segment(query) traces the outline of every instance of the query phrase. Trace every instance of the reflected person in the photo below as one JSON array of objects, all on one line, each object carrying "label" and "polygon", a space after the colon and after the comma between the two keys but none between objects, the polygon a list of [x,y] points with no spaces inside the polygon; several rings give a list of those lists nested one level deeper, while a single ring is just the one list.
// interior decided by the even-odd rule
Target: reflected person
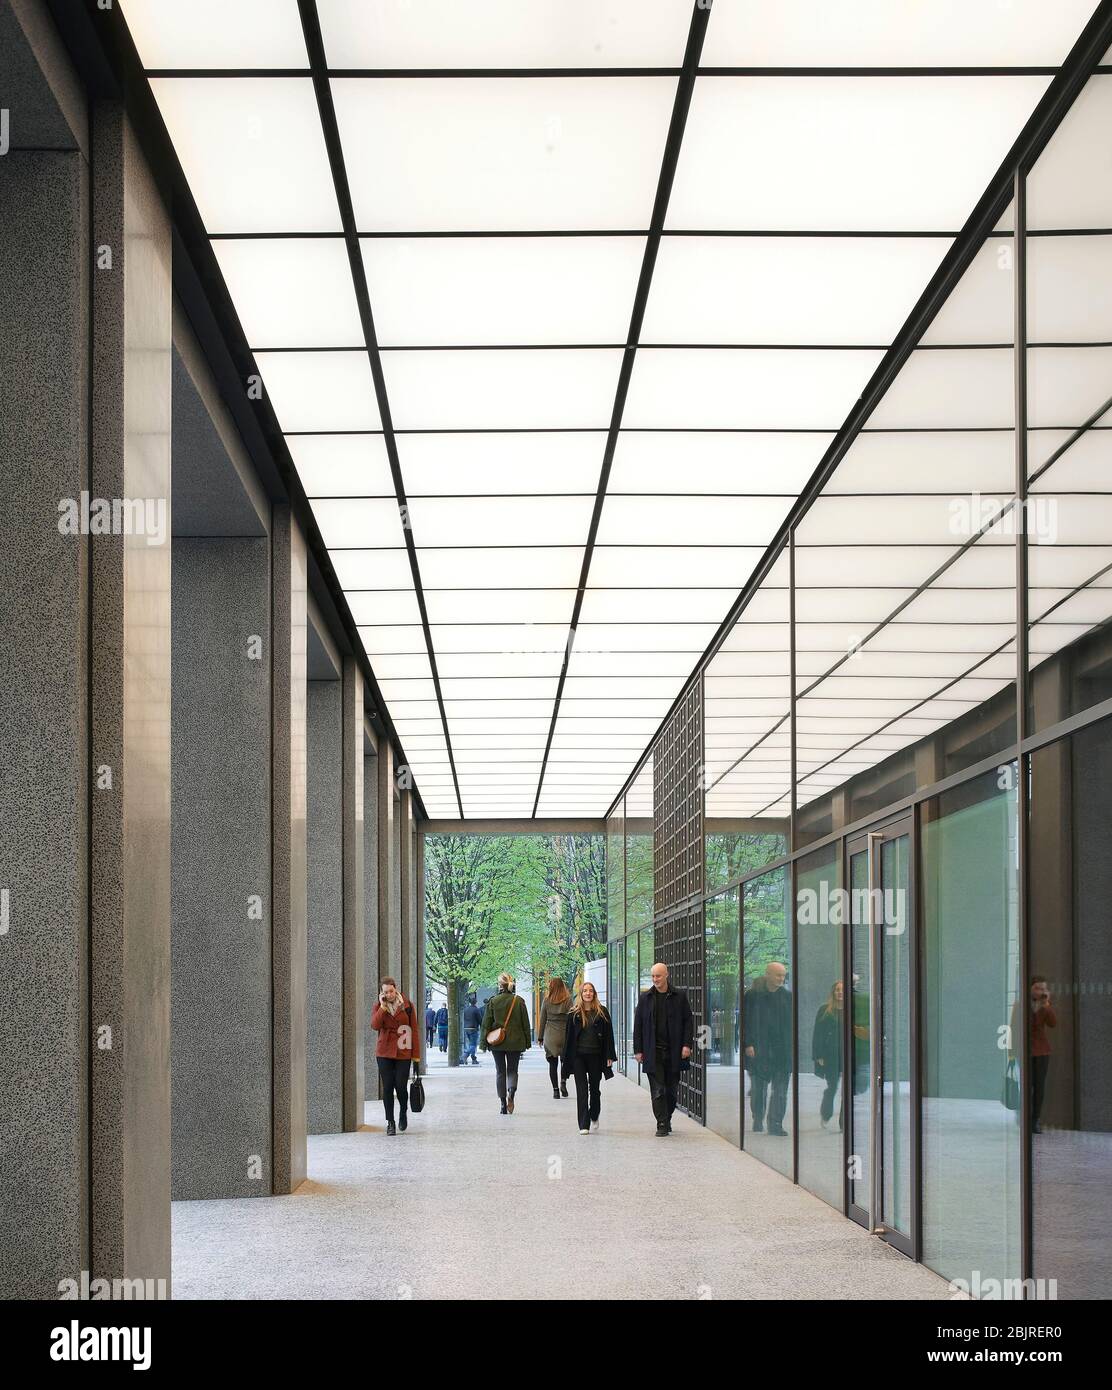
[{"label": "reflected person", "polygon": [[[816,1075],[825,1081],[825,1089],[820,1104],[820,1119],[823,1129],[828,1128],[833,1115],[835,1097],[843,1069],[843,1042],[844,988],[842,980],[837,980],[833,985],[827,1000],[818,1010],[813,1027],[812,1052]],[[839,1129],[843,1123],[839,1116]]]},{"label": "reflected person", "polygon": [[776,1137],[787,1137],[783,1127],[792,1062],[792,995],[785,985],[788,969],[780,962],[769,962],[763,976],[758,978],[746,992],[744,1013],[745,1051],[751,1078],[750,1094],[753,1132],[763,1132],[767,1117],[767,1134]]}]

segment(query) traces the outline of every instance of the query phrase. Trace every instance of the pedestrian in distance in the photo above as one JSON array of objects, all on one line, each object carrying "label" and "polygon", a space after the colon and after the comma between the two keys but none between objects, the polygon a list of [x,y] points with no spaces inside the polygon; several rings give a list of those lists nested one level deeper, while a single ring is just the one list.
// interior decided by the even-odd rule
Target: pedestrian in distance
[{"label": "pedestrian in distance", "polygon": [[537,1043],[543,1047],[548,1064],[554,1099],[567,1098],[566,1074],[560,1075],[561,1060],[564,1050],[568,1020],[572,1005],[571,994],[564,980],[558,976],[550,980],[540,1010],[537,1029]]},{"label": "pedestrian in distance", "polygon": [[578,1126],[580,1135],[598,1132],[601,1108],[601,1080],[603,1076],[612,1077],[616,1051],[612,1022],[606,1007],[600,1003],[595,985],[588,981],[581,986],[577,1003],[568,1017],[562,1061],[565,1077],[569,1071],[575,1078]]},{"label": "pedestrian in distance", "polygon": [[482,1022],[480,1048],[493,1053],[496,1070],[496,1088],[500,1103],[500,1113],[512,1115],[514,1111],[515,1095],[518,1085],[518,1068],[522,1052],[527,1051],[531,1044],[529,1019],[524,1001],[516,995],[514,978],[505,972],[499,976],[497,993],[488,998]]}]

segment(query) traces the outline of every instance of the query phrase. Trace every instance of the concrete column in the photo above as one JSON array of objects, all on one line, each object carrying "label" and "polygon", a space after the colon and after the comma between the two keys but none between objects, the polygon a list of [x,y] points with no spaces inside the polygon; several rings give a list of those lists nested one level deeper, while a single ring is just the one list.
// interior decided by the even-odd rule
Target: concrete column
[{"label": "concrete column", "polygon": [[[0,159],[0,567],[0,993],[4,1045],[0,1050],[0,1298],[57,1299],[60,1281],[88,1269],[88,909],[87,537],[59,533],[59,503],[88,489],[88,359],[89,337],[88,164],[61,119],[54,136],[28,121],[44,84],[8,13],[0,9],[0,45],[7,80],[0,101],[10,120],[11,148]],[[28,85],[20,87],[7,66],[21,52],[28,61]]]},{"label": "concrete column", "polygon": [[364,1050],[365,981],[364,786],[364,682],[358,662],[350,655],[343,660],[343,994],[342,1006],[343,1080],[343,1130],[356,1132],[363,1123],[365,1089]]},{"label": "concrete column", "polygon": [[305,540],[287,505],[273,507],[272,616],[272,834],[273,1162],[274,1193],[293,1192],[306,1177],[307,1146],[306,1015],[306,825],[307,581]]},{"label": "concrete column", "polygon": [[396,823],[397,805],[394,784],[394,750],[386,739],[380,742],[377,761],[377,810],[378,832],[377,842],[378,960],[378,975],[397,974],[399,969],[398,952],[392,944],[397,930],[397,903],[396,882],[397,866],[396,843]]},{"label": "concrete column", "polygon": [[[172,999],[173,1195],[175,1199],[271,1195],[271,930],[269,541],[265,538],[219,539],[175,537],[173,561],[173,748]],[[189,466],[190,458],[175,441],[175,469]]]},{"label": "concrete column", "polygon": [[415,864],[413,830],[412,792],[405,790],[399,794],[399,829],[400,852],[399,858],[400,910],[399,951],[400,965],[399,984],[406,998],[413,998],[416,978],[414,909],[415,899]]},{"label": "concrete column", "polygon": [[378,1098],[379,1084],[375,1058],[376,1036],[370,1026],[370,1011],[377,994],[380,976],[379,959],[379,804],[377,743],[372,732],[365,725],[364,732],[364,961],[364,1099]]},{"label": "concrete column", "polygon": [[308,1133],[337,1133],[343,1129],[344,873],[343,850],[343,708],[341,680],[309,680],[308,686],[307,723],[308,739],[307,828],[308,953]]},{"label": "concrete column", "polygon": [[90,492],[93,498],[141,504],[143,528],[132,510],[121,534],[92,536],[90,597],[91,843],[90,925],[91,947],[91,1269],[92,1277],[170,1279],[170,545],[169,541],[172,296],[170,230],[164,208],[119,105],[99,102],[92,111],[92,384]]}]

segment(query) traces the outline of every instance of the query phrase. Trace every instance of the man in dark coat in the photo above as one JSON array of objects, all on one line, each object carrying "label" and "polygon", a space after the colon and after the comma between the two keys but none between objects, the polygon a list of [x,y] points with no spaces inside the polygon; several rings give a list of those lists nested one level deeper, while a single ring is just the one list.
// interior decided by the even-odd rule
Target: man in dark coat
[{"label": "man in dark coat", "polygon": [[772,962],[746,992],[744,999],[744,1021],[746,1065],[750,1073],[750,1095],[753,1132],[763,1132],[767,1113],[767,1133],[776,1137],[787,1137],[782,1123],[786,1112],[788,1088],[792,1067],[792,997],[785,985],[787,970],[782,963]]},{"label": "man in dark coat", "polygon": [[443,1053],[447,1051],[449,1023],[449,1012],[446,1005],[441,1005],[437,1013],[436,1020],[439,1050]]},{"label": "man in dark coat", "polygon": [[426,1009],[425,1014],[425,1020],[426,1042],[427,1048],[431,1049],[434,1042],[434,1035],[436,1027],[437,1011],[430,1003]]},{"label": "man in dark coat", "polygon": [[478,1065],[476,1050],[478,1045],[483,1011],[476,1005],[476,994],[471,994],[468,998],[468,1002],[464,1009],[463,1018],[465,1041],[461,1064],[465,1064],[469,1057],[472,1065]]},{"label": "man in dark coat", "polygon": [[680,1072],[688,1066],[694,1043],[693,1015],[686,994],[671,985],[667,966],[658,961],[651,969],[652,987],[641,995],[634,1014],[633,1051],[648,1077],[658,1138],[671,1134],[671,1118],[676,1105],[676,1094]]}]

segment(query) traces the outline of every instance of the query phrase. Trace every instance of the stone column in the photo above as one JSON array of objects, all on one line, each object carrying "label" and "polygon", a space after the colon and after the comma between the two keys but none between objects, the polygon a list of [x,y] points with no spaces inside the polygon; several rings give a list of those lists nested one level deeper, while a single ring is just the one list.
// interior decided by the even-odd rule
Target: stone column
[{"label": "stone column", "polygon": [[376,1099],[379,1095],[379,1084],[375,1057],[376,1035],[370,1026],[370,1011],[377,996],[380,976],[379,955],[379,799],[377,741],[366,723],[364,729],[364,947],[364,1099]]},{"label": "stone column", "polygon": [[172,298],[170,224],[121,107],[99,102],[92,110],[92,372],[90,496],[122,507],[111,534],[92,534],[90,552],[90,1090],[91,1273],[94,1278],[169,1279],[170,1267],[170,439]]},{"label": "stone column", "polygon": [[57,109],[47,130],[30,121],[46,85],[10,13],[0,9],[0,47],[13,63],[20,52],[29,63],[26,87],[10,80],[0,95],[11,147],[0,159],[0,582],[0,1002],[5,1040],[0,1060],[0,1299],[57,1299],[60,1282],[89,1268],[87,1091],[88,1087],[88,539],[59,532],[59,504],[88,489],[89,252],[87,160]]},{"label": "stone column", "polygon": [[306,840],[307,564],[305,540],[287,505],[274,506],[272,521],[272,835],[273,1147],[273,1189],[276,1194],[293,1192],[306,1177],[307,1150],[306,1009],[307,900],[306,891]]},{"label": "stone column", "polygon": [[365,1016],[369,1016],[365,997],[364,770],[365,745],[364,722],[364,686],[361,668],[350,654],[343,659],[343,993],[342,1005],[343,1083],[343,1130],[357,1131],[364,1121],[364,1040]]}]

